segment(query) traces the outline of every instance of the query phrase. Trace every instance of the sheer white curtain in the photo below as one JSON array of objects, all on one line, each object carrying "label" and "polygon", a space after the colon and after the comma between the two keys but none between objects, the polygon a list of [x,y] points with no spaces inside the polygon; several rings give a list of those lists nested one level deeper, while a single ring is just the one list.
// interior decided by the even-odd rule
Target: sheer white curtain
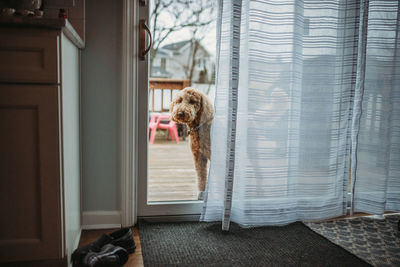
[{"label": "sheer white curtain", "polygon": [[[388,86],[378,89],[371,85],[371,95],[390,87],[391,110],[399,106],[397,53],[398,39],[398,12],[397,1],[377,1],[377,14],[368,20],[368,12],[374,10],[368,1],[338,0],[317,1],[273,0],[252,1],[238,0],[220,0],[217,37],[217,87],[212,135],[212,153],[207,192],[201,221],[223,221],[223,229],[228,229],[231,220],[243,226],[274,225],[284,224],[299,220],[323,219],[342,215],[346,213],[348,191],[354,190],[354,210],[367,210],[360,206],[368,205],[369,192],[375,192],[375,188],[367,188],[371,180],[367,177],[361,178],[361,170],[370,168],[368,152],[374,154],[378,161],[383,159],[374,153],[379,149],[388,159],[382,167],[382,183],[376,186],[381,189],[380,201],[390,195],[398,209],[399,197],[384,181],[392,181],[393,186],[399,186],[399,149],[386,150],[395,143],[399,146],[399,111],[393,111],[390,115],[383,115],[385,107],[378,105],[373,106],[382,116],[379,121],[386,120],[387,125],[379,124],[381,128],[391,125],[391,130],[384,131],[387,136],[385,148],[363,139],[364,134],[369,136],[370,132],[364,132],[363,123],[369,123],[367,113],[363,111],[372,105],[368,101],[361,81],[365,77],[367,85],[369,68],[359,68],[360,60],[379,65],[372,53],[384,53],[386,65],[378,79],[389,78]],[[378,11],[383,9],[392,10],[387,15],[391,20],[390,30],[384,35],[387,45],[381,48],[378,39],[383,37],[378,29],[387,27],[385,20]],[[360,173],[348,189],[351,149],[359,151],[351,156],[359,163],[351,168],[353,172]],[[368,38],[377,40],[369,46],[360,44],[367,39],[366,31],[375,29],[369,24],[376,25],[376,33]],[[372,126],[378,132],[374,140],[378,141],[383,133]],[[390,55],[381,51],[391,50]],[[364,156],[365,164],[359,162]]]},{"label": "sheer white curtain", "polygon": [[362,38],[365,45],[363,50],[364,70],[364,85],[356,88],[355,96],[359,95],[359,105],[355,105],[354,114],[360,114],[354,121],[354,130],[356,134],[353,139],[353,156],[354,160],[352,168],[354,200],[354,210],[375,214],[382,214],[386,211],[400,211],[400,54],[400,1],[370,1],[366,9],[367,18],[363,28],[366,33]]}]

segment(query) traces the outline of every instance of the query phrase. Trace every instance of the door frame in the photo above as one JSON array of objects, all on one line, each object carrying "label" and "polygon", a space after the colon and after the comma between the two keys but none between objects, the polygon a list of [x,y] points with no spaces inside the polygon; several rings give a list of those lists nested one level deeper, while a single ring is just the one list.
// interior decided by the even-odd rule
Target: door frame
[{"label": "door frame", "polygon": [[161,216],[166,219],[167,216],[182,220],[184,218],[191,220],[198,217],[203,206],[203,201],[154,202],[147,204],[147,189],[148,137],[148,91],[143,89],[148,87],[147,80],[139,77],[148,77],[148,66],[146,61],[140,61],[138,56],[139,28],[139,19],[148,19],[149,9],[149,0],[123,0],[123,33],[122,68],[121,143],[121,224],[125,227],[134,225],[137,221],[137,217],[157,217]]},{"label": "door frame", "polygon": [[136,151],[137,143],[135,139],[135,135],[136,127],[135,123],[137,115],[135,107],[138,105],[135,102],[137,98],[135,97],[137,85],[137,74],[138,62],[136,54],[138,39],[137,33],[138,23],[138,1],[132,0],[123,0],[122,31],[122,46],[121,91],[121,140],[120,144],[121,170],[121,226],[126,227],[133,226],[137,221],[137,170],[137,154],[132,152]]}]

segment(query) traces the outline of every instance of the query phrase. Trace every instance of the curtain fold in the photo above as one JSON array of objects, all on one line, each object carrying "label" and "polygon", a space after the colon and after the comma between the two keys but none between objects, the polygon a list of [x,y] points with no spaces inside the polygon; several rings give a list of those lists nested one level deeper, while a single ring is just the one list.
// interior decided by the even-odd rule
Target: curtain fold
[{"label": "curtain fold", "polygon": [[358,29],[357,49],[356,56],[357,54],[356,71],[356,77],[354,93],[355,94],[353,107],[351,143],[352,147],[351,153],[352,157],[351,174],[351,209],[350,213],[353,214],[354,208],[354,200],[355,182],[357,178],[358,152],[358,141],[360,129],[360,123],[362,111],[362,104],[363,100],[365,83],[366,59],[367,36],[368,30],[368,18],[369,0],[364,0],[360,2],[360,13]]},{"label": "curtain fold", "polygon": [[337,0],[316,1],[274,0],[220,0],[219,2],[215,115],[212,128],[211,161],[206,196],[201,221],[222,221],[223,230],[228,230],[231,220],[245,227],[267,225],[280,225],[299,220],[317,220],[343,215],[347,212],[347,195],[351,193],[351,210],[380,214],[387,210],[400,211],[400,116],[399,1]]}]

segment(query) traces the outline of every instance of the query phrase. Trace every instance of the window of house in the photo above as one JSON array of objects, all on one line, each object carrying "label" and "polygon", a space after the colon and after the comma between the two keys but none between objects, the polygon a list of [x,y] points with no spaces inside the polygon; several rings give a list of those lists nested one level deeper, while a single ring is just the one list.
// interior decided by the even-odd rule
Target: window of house
[{"label": "window of house", "polygon": [[161,58],[161,69],[164,70],[166,69],[166,58]]}]

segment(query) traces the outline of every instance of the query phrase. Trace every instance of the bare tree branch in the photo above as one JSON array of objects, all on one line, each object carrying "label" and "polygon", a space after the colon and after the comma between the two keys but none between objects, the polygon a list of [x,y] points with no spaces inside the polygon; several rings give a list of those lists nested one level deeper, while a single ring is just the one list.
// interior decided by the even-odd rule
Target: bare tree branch
[{"label": "bare tree branch", "polygon": [[[172,33],[184,29],[190,29],[191,33],[195,32],[197,34],[193,34],[191,39],[194,44],[196,39],[199,42],[202,38],[196,35],[200,34],[204,35],[203,29],[212,23],[215,19],[215,3],[211,0],[200,1],[188,0],[152,0],[152,4],[153,8],[150,15],[150,21],[152,29],[153,41],[152,48],[150,52],[150,73],[152,73],[154,59],[165,41]],[[192,48],[192,52],[190,58],[191,66],[196,59]],[[186,74],[192,73],[194,72],[191,71]],[[162,19],[167,18],[164,22]]]}]

